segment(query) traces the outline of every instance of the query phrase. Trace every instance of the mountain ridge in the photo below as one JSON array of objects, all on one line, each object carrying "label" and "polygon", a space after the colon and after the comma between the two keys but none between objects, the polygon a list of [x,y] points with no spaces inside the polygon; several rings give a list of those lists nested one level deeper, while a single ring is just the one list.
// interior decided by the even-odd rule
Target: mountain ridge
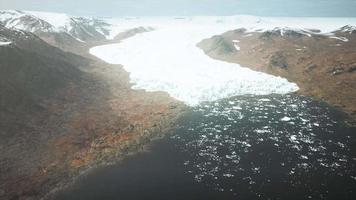
[{"label": "mountain ridge", "polygon": [[69,16],[65,14],[51,13],[29,11],[9,10],[0,11],[0,21],[8,28],[15,28],[26,31],[36,33],[66,33],[72,37],[80,42],[84,42],[92,40],[101,40],[106,39],[109,35],[109,29],[110,25],[102,20],[94,18],[76,17]]}]

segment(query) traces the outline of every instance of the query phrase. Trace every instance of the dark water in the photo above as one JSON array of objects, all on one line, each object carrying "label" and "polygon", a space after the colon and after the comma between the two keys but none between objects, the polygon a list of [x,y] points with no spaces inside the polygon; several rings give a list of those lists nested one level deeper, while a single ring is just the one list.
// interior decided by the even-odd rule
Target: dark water
[{"label": "dark water", "polygon": [[195,199],[199,200],[224,199],[356,199],[356,129],[348,126],[344,123],[345,116],[336,110],[322,103],[314,101],[308,98],[291,95],[273,95],[269,96],[246,96],[204,104],[191,110],[193,111],[183,118],[178,129],[168,137],[154,143],[151,148],[150,152],[140,154],[132,157],[120,164],[95,171],[77,183],[71,190],[60,194],[56,199],[81,200],[101,199],[114,200],[121,199],[125,200],[136,199]]}]

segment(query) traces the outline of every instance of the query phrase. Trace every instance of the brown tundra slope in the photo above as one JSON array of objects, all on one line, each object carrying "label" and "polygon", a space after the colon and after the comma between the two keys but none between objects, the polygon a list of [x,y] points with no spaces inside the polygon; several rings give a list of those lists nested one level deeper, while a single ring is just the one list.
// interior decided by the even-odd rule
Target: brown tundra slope
[{"label": "brown tundra slope", "polygon": [[[109,163],[123,158],[128,154],[138,151],[153,138],[174,126],[174,121],[184,108],[181,103],[174,100],[165,93],[132,90],[128,74],[118,65],[110,65],[99,61],[69,53],[50,45],[32,33],[8,29],[0,25],[0,40],[13,42],[7,45],[0,45],[0,199],[40,199],[56,189],[66,185],[80,174],[93,167]],[[83,52],[86,50],[77,47],[70,50]]]},{"label": "brown tundra slope", "polygon": [[301,90],[297,93],[304,95],[316,97],[344,110],[355,118],[356,116],[356,27],[346,26],[330,34],[320,34],[318,30],[297,30],[277,28],[273,30],[264,32],[248,32],[244,29],[237,29],[202,41],[198,45],[208,55],[213,58],[240,64],[242,66],[255,70],[287,78],[290,81],[297,83]]}]

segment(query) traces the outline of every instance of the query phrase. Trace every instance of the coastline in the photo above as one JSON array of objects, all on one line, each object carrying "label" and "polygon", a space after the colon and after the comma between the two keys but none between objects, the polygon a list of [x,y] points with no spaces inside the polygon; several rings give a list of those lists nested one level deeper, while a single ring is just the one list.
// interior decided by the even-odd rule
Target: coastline
[{"label": "coastline", "polygon": [[201,41],[197,46],[204,51],[206,55],[214,59],[220,60],[232,63],[237,63],[244,67],[254,70],[285,78],[290,81],[296,83],[300,88],[295,94],[313,97],[319,100],[324,101],[348,114],[355,122],[356,118],[356,92],[355,88],[356,84],[356,74],[354,71],[356,65],[355,52],[356,34],[352,33],[334,32],[337,37],[348,36],[348,42],[342,42],[327,36],[316,34],[310,36],[287,30],[284,36],[277,30],[262,32],[248,32],[244,29],[238,29],[223,33]]},{"label": "coastline", "polygon": [[[144,101],[148,98],[152,105],[145,106],[152,106],[152,109],[157,109],[154,117],[149,118],[147,124],[136,124],[133,127],[131,121],[129,127],[130,131],[129,135],[122,133],[116,133],[113,137],[105,135],[100,142],[99,146],[95,147],[100,150],[89,150],[92,154],[99,154],[94,156],[100,158],[93,161],[89,164],[85,162],[80,164],[70,173],[72,174],[69,178],[65,179],[44,195],[41,199],[45,200],[55,198],[57,193],[67,189],[78,181],[82,177],[95,170],[103,167],[117,164],[124,161],[127,158],[138,153],[146,151],[152,141],[159,139],[167,134],[174,129],[176,121],[185,113],[186,107],[184,104],[170,97],[164,92],[149,92],[141,90],[136,90],[131,88],[132,85],[129,77],[129,73],[125,71],[121,65],[112,65],[105,62],[89,53],[89,50],[94,47],[107,44],[118,43],[125,39],[150,30],[146,30],[142,27],[138,27],[120,33],[112,40],[92,43],[84,47],[71,49],[64,49],[88,58],[93,60],[100,65],[120,68],[112,70],[124,74],[125,85],[134,93],[138,93],[138,96],[132,97]],[[116,82],[116,78],[122,79],[122,77],[116,77],[115,73],[110,72],[110,70],[95,69],[92,73],[96,73],[100,74],[100,78],[114,84],[109,85],[110,89],[114,96],[121,96],[120,91],[115,88]],[[110,101],[112,107],[117,107],[117,111],[121,113],[121,107],[126,103],[115,105],[115,99]],[[137,115],[148,115],[147,111],[143,110]],[[129,107],[134,113],[137,107],[129,105]],[[111,145],[108,151],[107,144]],[[135,119],[133,119],[133,123],[135,123]],[[134,118],[138,116],[135,114]]]},{"label": "coastline", "polygon": [[[76,171],[73,176],[72,176],[67,179],[65,179],[60,183],[55,186],[47,193],[40,199],[44,200],[55,199],[58,194],[63,191],[67,190],[74,185],[82,178],[93,172],[97,169],[106,168],[104,167],[115,165],[125,161],[129,157],[133,156],[139,153],[148,151],[152,142],[160,139],[166,135],[169,134],[172,129],[174,129],[174,126],[170,125],[165,128],[166,129],[147,131],[151,134],[142,135],[141,137],[126,144],[127,148],[125,151],[118,149],[115,155],[112,155],[112,157],[108,157],[102,160],[97,161],[91,165],[83,167],[83,168]],[[177,118],[178,120],[181,114],[177,114]],[[169,120],[173,122],[177,119],[171,120]]]}]

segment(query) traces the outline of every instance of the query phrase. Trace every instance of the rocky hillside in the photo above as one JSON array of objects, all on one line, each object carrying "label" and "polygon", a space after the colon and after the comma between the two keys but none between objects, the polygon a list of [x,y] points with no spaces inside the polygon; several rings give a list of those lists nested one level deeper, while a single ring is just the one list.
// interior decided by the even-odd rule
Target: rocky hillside
[{"label": "rocky hillside", "polygon": [[[11,113],[15,114],[15,110],[19,112],[25,112],[34,108],[37,101],[45,96],[50,95],[56,90],[65,86],[70,82],[79,82],[82,74],[76,65],[87,65],[88,61],[80,57],[73,54],[67,54],[56,48],[49,45],[33,34],[27,32],[8,29],[0,25],[0,37],[9,42],[9,44],[0,46],[0,84],[2,91],[7,91],[1,93],[1,110],[6,110]],[[5,123],[2,127],[10,124]]]},{"label": "rocky hillside", "polygon": [[[0,166],[0,199],[39,199],[45,196],[50,197],[50,192],[70,183],[73,179],[91,167],[111,162],[122,158],[126,155],[137,150],[165,129],[170,128],[176,117],[181,111],[181,104],[172,99],[166,93],[150,93],[132,90],[128,75],[120,66],[107,64],[66,52],[50,45],[34,34],[26,31],[10,29],[0,25]],[[51,38],[55,36],[48,33]],[[78,49],[81,47],[72,47]]]},{"label": "rocky hillside", "polygon": [[198,46],[204,50],[206,54],[216,59],[237,63],[254,70],[261,71],[271,74],[284,77],[291,81],[297,83],[300,88],[299,94],[313,96],[326,101],[342,109],[352,115],[356,117],[356,28],[351,26],[346,26],[329,33],[321,33],[320,30],[283,28],[277,28],[267,31],[255,31],[251,32],[244,29],[233,30],[200,42]]}]

